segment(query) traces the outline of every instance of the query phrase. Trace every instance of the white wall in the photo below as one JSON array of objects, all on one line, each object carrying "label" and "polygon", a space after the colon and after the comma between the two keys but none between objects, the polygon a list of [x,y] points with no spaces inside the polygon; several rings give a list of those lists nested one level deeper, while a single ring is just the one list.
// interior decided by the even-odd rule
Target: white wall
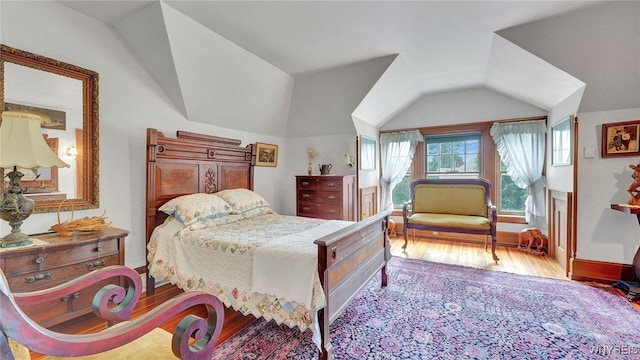
[{"label": "white wall", "polygon": [[[639,156],[606,158],[600,156],[602,129],[602,124],[640,119],[640,108],[634,108],[610,111],[579,113],[579,138],[580,154],[578,171],[577,248],[577,257],[583,259],[630,264],[637,249],[640,231],[636,217],[609,209],[611,203],[628,203],[629,195],[626,190],[632,182],[630,164],[638,164]],[[596,148],[596,158],[584,158],[585,147]]]},{"label": "white wall", "polygon": [[[184,118],[172,102],[137,60],[106,25],[76,12],[57,2],[1,2],[0,40],[3,44],[93,70],[99,73],[100,85],[100,209],[76,211],[75,217],[101,215],[104,209],[113,226],[130,230],[132,234],[126,239],[125,264],[134,268],[145,265],[145,193],[146,129],[152,127],[164,132],[168,136],[174,136],[176,130],[184,130],[240,139],[244,145],[258,141],[279,145],[282,152],[287,150],[283,138],[233,130],[191,122]],[[256,190],[272,203],[277,211],[282,211],[283,207],[280,185],[284,177],[284,163],[276,168],[255,168]],[[55,213],[31,215],[22,226],[24,233],[37,233],[47,231],[49,227],[58,221]],[[0,224],[0,234],[4,235],[11,230],[3,220]],[[62,213],[62,219],[70,218],[70,213]]]}]

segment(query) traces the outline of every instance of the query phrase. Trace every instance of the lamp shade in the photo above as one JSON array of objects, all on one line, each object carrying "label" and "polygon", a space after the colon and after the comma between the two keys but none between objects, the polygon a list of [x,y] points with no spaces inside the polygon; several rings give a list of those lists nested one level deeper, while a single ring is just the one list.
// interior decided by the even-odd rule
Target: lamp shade
[{"label": "lamp shade", "polygon": [[42,117],[34,113],[13,111],[6,111],[2,113],[2,123],[0,126],[0,168],[18,167],[25,168],[50,167],[67,167],[71,166],[61,160],[51,149],[47,144],[42,135],[40,125]]}]

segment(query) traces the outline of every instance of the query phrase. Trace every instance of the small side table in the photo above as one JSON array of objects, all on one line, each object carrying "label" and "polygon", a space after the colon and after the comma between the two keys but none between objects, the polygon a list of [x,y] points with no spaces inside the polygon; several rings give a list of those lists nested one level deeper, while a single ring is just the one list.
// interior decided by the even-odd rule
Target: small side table
[{"label": "small side table", "polygon": [[[640,283],[638,282],[627,281],[621,280],[612,285],[614,287],[620,289],[627,292],[627,296],[626,297],[628,301],[633,301],[640,298]],[[631,214],[635,214],[637,217],[640,225],[640,207],[632,207],[619,204],[611,204],[611,209],[619,211],[624,213]],[[633,267],[633,272],[636,280],[640,281],[640,247],[634,256],[632,265]]]}]

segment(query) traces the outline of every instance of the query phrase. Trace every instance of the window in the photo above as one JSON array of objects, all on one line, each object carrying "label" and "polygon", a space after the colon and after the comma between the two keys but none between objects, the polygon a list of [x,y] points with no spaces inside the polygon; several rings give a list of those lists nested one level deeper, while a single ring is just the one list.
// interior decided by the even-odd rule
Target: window
[{"label": "window", "polygon": [[394,206],[394,208],[401,209],[405,202],[409,201],[410,196],[409,184],[411,180],[410,170],[404,177],[401,182],[396,185],[392,192],[392,199]]},{"label": "window", "polygon": [[525,206],[525,201],[528,195],[528,190],[519,188],[513,181],[506,171],[507,169],[505,164],[500,160],[500,166],[498,180],[499,183],[497,187],[499,189],[498,194],[497,208],[499,213],[507,215],[515,215],[524,216]]},{"label": "window", "polygon": [[429,136],[425,137],[426,160],[425,173],[425,178],[479,178],[481,164],[480,160],[481,154],[481,134],[462,134],[451,136]]}]

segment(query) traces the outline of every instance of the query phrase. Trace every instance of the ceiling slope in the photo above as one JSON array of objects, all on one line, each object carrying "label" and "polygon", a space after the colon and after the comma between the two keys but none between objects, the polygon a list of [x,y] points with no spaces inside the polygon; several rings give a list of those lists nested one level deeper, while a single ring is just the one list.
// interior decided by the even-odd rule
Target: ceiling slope
[{"label": "ceiling slope", "polygon": [[354,124],[351,115],[394,61],[396,55],[392,55],[313,73],[301,74],[296,76],[289,120],[286,129],[286,137],[297,137],[356,133]]},{"label": "ceiling slope", "polygon": [[118,33],[128,46],[154,78],[184,116],[188,117],[171,49],[164,17],[162,3],[152,3],[145,7],[134,8],[135,12],[124,17],[116,26]]},{"label": "ceiling slope", "polygon": [[281,136],[287,122],[293,83],[293,77],[210,30],[162,2],[154,2],[137,13],[126,18],[114,26],[120,35],[129,45],[165,91],[182,111],[188,120],[229,128],[277,136]]},{"label": "ceiling slope", "polygon": [[586,86],[579,110],[581,112],[589,112],[640,107],[640,1],[608,1],[560,16],[553,17],[509,28],[498,32],[500,36],[532,53],[584,82]]},{"label": "ceiling slope", "polygon": [[583,82],[528,52],[498,35],[494,35],[485,82],[486,86],[501,93],[505,94],[524,102],[546,110],[549,110],[585,86]]}]

